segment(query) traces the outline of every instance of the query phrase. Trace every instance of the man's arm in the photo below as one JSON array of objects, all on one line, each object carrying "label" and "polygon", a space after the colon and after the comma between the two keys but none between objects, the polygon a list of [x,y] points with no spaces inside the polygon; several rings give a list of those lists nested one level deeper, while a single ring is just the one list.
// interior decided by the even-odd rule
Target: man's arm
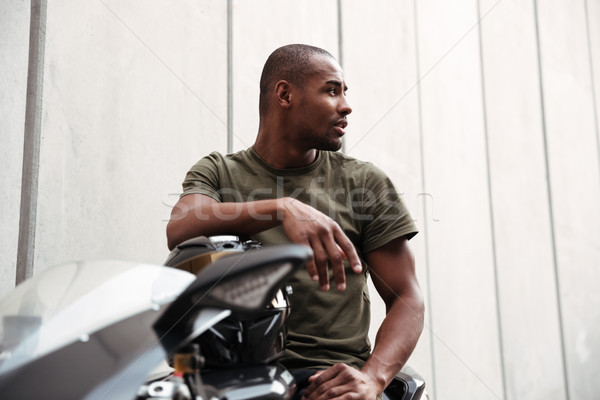
[{"label": "man's arm", "polygon": [[373,399],[384,390],[406,362],[412,352],[423,329],[424,305],[421,291],[416,278],[413,255],[405,238],[398,238],[367,254],[366,260],[370,267],[372,280],[378,292],[386,304],[386,316],[378,331],[373,352],[362,369],[358,371],[344,364],[338,364],[310,378],[311,384],[304,394],[309,399],[331,399],[352,393],[363,399]]},{"label": "man's arm", "polygon": [[371,269],[371,277],[376,288],[386,305],[386,316],[377,333],[373,353],[361,371],[373,377],[377,377],[383,385],[382,391],[404,365],[414,350],[423,328],[424,318],[424,303],[422,293],[417,281],[413,254],[405,238],[398,238],[365,256]]},{"label": "man's arm", "polygon": [[199,236],[210,236],[224,234],[232,234],[249,236],[282,224],[285,233],[292,242],[309,246],[313,251],[313,260],[307,263],[307,269],[312,279],[319,282],[323,290],[329,290],[328,265],[331,265],[336,285],[339,290],[345,290],[345,278],[343,259],[347,258],[356,273],[362,270],[360,260],[352,243],[335,221],[317,210],[292,198],[273,199],[239,203],[220,203],[208,196],[200,194],[190,194],[181,198],[172,210],[171,218],[167,226],[167,236],[169,249],[173,249],[178,244],[188,239]]},{"label": "man's arm", "polygon": [[189,194],[179,199],[171,213],[171,217],[166,230],[169,250],[173,249],[176,245],[188,239],[199,236],[211,236],[225,234],[251,235],[273,227],[277,225],[277,200],[268,200],[249,203],[220,203],[208,196],[200,194]]}]

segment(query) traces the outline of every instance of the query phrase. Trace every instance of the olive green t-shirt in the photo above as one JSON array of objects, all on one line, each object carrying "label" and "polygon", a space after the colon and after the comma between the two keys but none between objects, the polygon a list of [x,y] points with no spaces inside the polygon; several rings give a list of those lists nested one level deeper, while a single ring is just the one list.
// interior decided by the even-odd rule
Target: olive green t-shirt
[{"label": "olive green t-shirt", "polygon": [[[292,197],[319,210],[336,221],[354,244],[360,257],[398,237],[410,238],[418,232],[402,200],[388,177],[371,163],[359,161],[340,153],[321,151],[313,163],[303,168],[278,169],[271,167],[251,148],[230,155],[222,155],[215,152],[197,162],[188,173],[183,184],[183,196],[194,193],[206,195],[220,202],[246,202],[285,197]],[[293,288],[290,295],[291,313],[287,320],[286,352],[281,361],[288,368],[325,368],[340,362],[360,368],[369,356],[371,349],[368,337],[370,318],[370,304],[367,286],[367,269],[363,262],[363,273],[355,274],[346,262],[346,290],[342,292],[336,290],[322,291],[304,269],[296,273],[288,284]],[[265,245],[290,243],[280,225],[252,237]],[[336,288],[332,281],[329,287]]]}]

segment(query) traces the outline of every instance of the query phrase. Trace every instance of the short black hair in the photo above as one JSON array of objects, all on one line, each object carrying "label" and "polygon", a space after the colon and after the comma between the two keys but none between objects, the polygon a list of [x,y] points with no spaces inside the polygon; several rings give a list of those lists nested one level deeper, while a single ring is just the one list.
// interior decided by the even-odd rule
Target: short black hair
[{"label": "short black hair", "polygon": [[277,49],[270,55],[265,63],[261,76],[260,83],[259,112],[261,116],[266,113],[268,106],[268,92],[278,80],[285,80],[297,86],[302,87],[305,79],[310,72],[309,65],[311,57],[315,55],[322,55],[335,59],[330,53],[323,49],[313,46],[302,44],[290,44]]}]

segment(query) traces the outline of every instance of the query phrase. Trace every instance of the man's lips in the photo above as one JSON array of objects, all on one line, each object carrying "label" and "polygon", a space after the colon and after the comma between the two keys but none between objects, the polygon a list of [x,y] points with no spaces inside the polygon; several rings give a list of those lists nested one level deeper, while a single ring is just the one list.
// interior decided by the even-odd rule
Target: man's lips
[{"label": "man's lips", "polygon": [[334,125],[339,127],[341,128],[344,129],[347,127],[348,123],[349,122],[345,119],[341,119],[343,120],[340,120]]},{"label": "man's lips", "polygon": [[334,126],[338,128],[338,133],[339,131],[340,135],[344,135],[345,133],[345,128],[347,127],[348,123],[349,122],[345,119],[342,119],[335,123]]}]

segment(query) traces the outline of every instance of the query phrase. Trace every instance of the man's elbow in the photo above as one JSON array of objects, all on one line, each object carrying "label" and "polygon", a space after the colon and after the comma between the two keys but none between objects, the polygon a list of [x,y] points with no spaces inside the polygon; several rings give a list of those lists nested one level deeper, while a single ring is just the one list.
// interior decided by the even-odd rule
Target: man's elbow
[{"label": "man's elbow", "polygon": [[417,288],[414,292],[412,302],[412,306],[419,323],[420,328],[419,329],[419,333],[421,333],[423,329],[424,325],[425,313],[425,304],[424,297],[421,290],[417,286]]},{"label": "man's elbow", "polygon": [[166,228],[167,244],[169,251],[172,251],[178,244],[182,242],[178,237],[176,228],[173,223],[173,221],[169,221]]},{"label": "man's elbow", "polygon": [[401,309],[408,309],[416,324],[415,327],[418,327],[419,333],[421,332],[424,326],[425,312],[425,304],[424,297],[418,285],[408,292],[406,292],[402,295],[395,297],[388,308],[389,313],[393,307],[398,307]]},{"label": "man's elbow", "polygon": [[167,240],[167,244],[169,251],[171,251],[175,248],[177,244],[176,244],[173,242],[169,240]]},{"label": "man's elbow", "polygon": [[423,330],[425,317],[425,302],[421,300],[421,304],[419,310],[419,314],[421,326],[421,331]]}]

